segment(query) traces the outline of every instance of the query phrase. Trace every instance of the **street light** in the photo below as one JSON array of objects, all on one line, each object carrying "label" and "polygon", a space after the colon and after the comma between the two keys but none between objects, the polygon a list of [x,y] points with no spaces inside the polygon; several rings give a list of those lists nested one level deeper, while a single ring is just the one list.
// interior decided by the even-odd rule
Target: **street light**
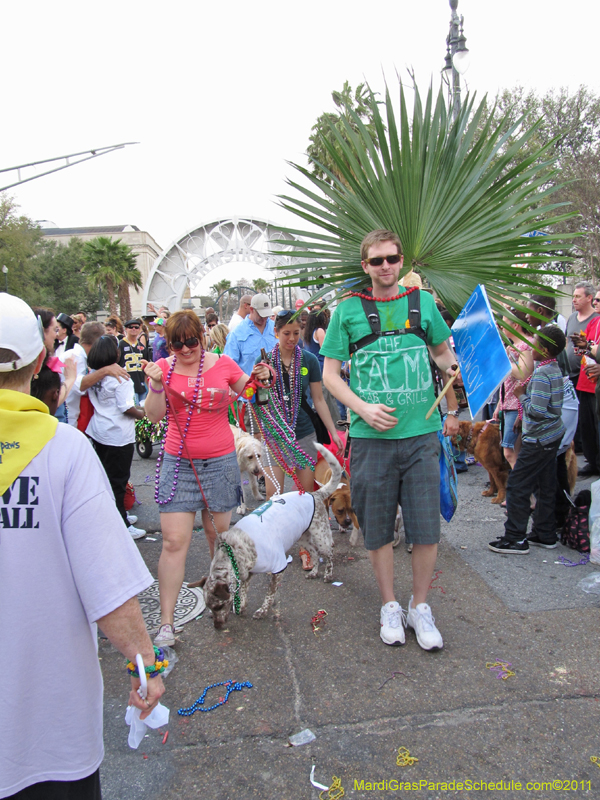
[{"label": "street light", "polygon": [[442,71],[443,80],[447,83],[449,92],[449,105],[452,110],[452,120],[455,121],[460,111],[461,104],[460,91],[460,76],[465,74],[470,64],[470,53],[466,46],[466,38],[464,34],[464,17],[457,14],[458,0],[449,0],[451,11],[451,16],[447,41],[447,49],[444,67]]},{"label": "street light", "polygon": [[4,273],[5,279],[5,292],[8,293],[8,268],[4,265],[3,264],[2,271]]}]

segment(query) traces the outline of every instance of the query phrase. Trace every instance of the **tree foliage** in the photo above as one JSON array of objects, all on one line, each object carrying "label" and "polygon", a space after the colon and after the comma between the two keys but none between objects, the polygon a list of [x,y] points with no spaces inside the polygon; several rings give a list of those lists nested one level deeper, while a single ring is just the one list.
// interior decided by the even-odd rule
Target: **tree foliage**
[{"label": "tree foliage", "polygon": [[38,292],[35,304],[49,307],[57,313],[63,312],[69,314],[82,311],[88,315],[93,314],[103,306],[103,297],[96,291],[90,290],[85,272],[84,245],[83,241],[73,237],[66,246],[51,240],[42,241],[35,263],[38,285]]},{"label": "tree foliage", "polygon": [[0,197],[0,267],[5,266],[9,272],[0,274],[0,290],[4,291],[7,283],[9,293],[19,296],[31,304],[38,301],[37,284],[38,273],[34,262],[41,239],[41,231],[27,216],[17,214],[19,207],[12,197],[2,193]]},{"label": "tree foliage", "polygon": [[[566,256],[573,234],[559,232],[557,226],[572,218],[554,198],[557,182],[551,142],[541,147],[534,143],[542,122],[519,116],[513,123],[504,116],[485,118],[487,107],[468,97],[454,123],[449,119],[442,91],[435,98],[430,87],[424,103],[416,86],[411,118],[401,84],[399,121],[388,89],[382,109],[371,93],[369,101],[375,132],[374,136],[355,111],[348,110],[351,122],[341,116],[342,134],[332,125],[333,143],[323,135],[320,141],[335,166],[322,178],[299,165],[294,165],[305,182],[287,181],[296,194],[282,196],[282,205],[311,226],[311,230],[285,228],[282,232],[302,238],[291,243],[297,258],[305,259],[299,275],[282,278],[282,284],[314,287],[324,274],[329,285],[318,294],[324,294],[332,287],[341,293],[350,285],[359,288],[368,282],[360,264],[360,243],[368,231],[379,228],[395,231],[403,241],[405,257],[403,275],[413,268],[422,274],[454,316],[460,311],[478,283],[485,284],[495,311],[501,316],[506,297],[518,305],[526,292],[547,293],[553,291],[542,283],[544,265]],[[542,229],[550,235],[525,239],[526,234]]]},{"label": "tree foliage", "polygon": [[333,91],[331,96],[338,111],[323,113],[312,127],[307,154],[312,173],[318,178],[332,184],[333,180],[330,174],[340,181],[345,183],[345,179],[336,166],[336,160],[330,155],[330,148],[334,149],[338,157],[343,157],[342,141],[347,146],[351,146],[350,132],[358,133],[358,127],[355,121],[355,116],[363,123],[370,135],[375,135],[371,102],[371,95],[365,83],[359,84],[354,93],[348,81],[345,81],[342,92]]},{"label": "tree foliage", "polygon": [[[526,92],[521,86],[501,91],[493,105],[486,103],[481,125],[492,119],[496,124],[502,121],[504,131],[508,131],[523,114],[539,118],[539,124],[519,157],[529,157],[548,145],[544,158],[551,156],[554,161],[554,169],[547,179],[547,186],[556,187],[555,200],[571,204],[571,208],[580,215],[555,224],[555,229],[562,232],[580,231],[583,235],[575,241],[575,261],[571,269],[581,275],[596,281],[600,278],[600,97],[582,85],[572,94],[567,88],[553,89],[541,96],[532,90]],[[506,139],[505,149],[511,147],[520,131],[519,125]],[[514,158],[509,166],[516,164]]]},{"label": "tree foliage", "polygon": [[85,264],[85,269],[89,286],[94,289],[105,289],[107,294],[110,312],[112,316],[117,316],[117,296],[120,301],[120,311],[123,318],[128,319],[131,313],[129,294],[129,286],[141,287],[142,283],[141,274],[135,265],[136,257],[129,245],[123,243],[121,239],[114,240],[109,237],[97,237],[85,243],[83,249]]},{"label": "tree foliage", "polygon": [[231,289],[231,281],[227,279],[223,279],[210,287],[213,292],[218,300],[218,315],[220,320],[222,316],[222,309],[223,299],[224,293]]},{"label": "tree foliage", "polygon": [[263,278],[252,279],[252,287],[256,293],[266,293],[271,287],[271,283]]}]

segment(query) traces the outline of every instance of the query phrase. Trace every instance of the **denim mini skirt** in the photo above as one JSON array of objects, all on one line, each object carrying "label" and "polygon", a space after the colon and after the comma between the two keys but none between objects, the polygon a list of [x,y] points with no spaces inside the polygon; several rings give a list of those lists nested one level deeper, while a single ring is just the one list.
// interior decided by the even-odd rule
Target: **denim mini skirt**
[{"label": "denim mini skirt", "polygon": [[[242,489],[240,472],[235,451],[225,455],[208,459],[194,459],[194,465],[210,510],[219,513],[231,511],[242,502]],[[159,507],[160,513],[195,512],[205,509],[206,505],[188,458],[182,457],[180,461],[175,494],[171,501]],[[177,457],[164,452],[159,483],[159,500],[163,501],[168,499],[173,487]]]}]

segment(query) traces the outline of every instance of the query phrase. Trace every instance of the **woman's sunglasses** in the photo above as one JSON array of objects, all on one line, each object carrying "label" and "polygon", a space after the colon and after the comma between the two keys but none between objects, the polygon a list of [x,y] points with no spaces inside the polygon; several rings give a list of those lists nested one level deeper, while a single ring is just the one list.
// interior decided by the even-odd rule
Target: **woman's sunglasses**
[{"label": "woman's sunglasses", "polygon": [[185,346],[190,349],[196,348],[199,344],[199,339],[196,337],[191,337],[183,341],[173,341],[171,344],[172,349],[176,351],[180,351]]},{"label": "woman's sunglasses", "polygon": [[390,265],[394,265],[399,263],[403,255],[397,254],[392,254],[387,256],[381,257],[374,257],[365,259],[366,263],[372,266],[378,267],[382,265],[386,260]]}]

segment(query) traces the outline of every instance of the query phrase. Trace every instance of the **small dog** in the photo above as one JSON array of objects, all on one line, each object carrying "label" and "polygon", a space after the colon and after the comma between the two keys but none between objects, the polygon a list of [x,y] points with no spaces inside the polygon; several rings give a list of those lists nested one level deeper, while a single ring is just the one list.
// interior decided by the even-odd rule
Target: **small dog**
[{"label": "small dog", "polygon": [[[257,479],[263,473],[261,457],[262,452],[261,443],[249,434],[234,425],[230,425],[234,436],[236,454],[240,473],[248,475],[248,485],[253,497],[257,500],[264,500],[264,496],[260,492]],[[248,508],[246,504],[246,493],[244,485],[242,483],[243,497],[241,505],[237,508],[236,513],[243,515],[248,514]]]},{"label": "small dog", "polygon": [[578,466],[574,442],[572,442],[565,454],[567,468],[567,472],[569,488],[569,493],[573,495],[578,475]]},{"label": "small dog", "polygon": [[[359,536],[362,532],[351,501],[351,490],[347,477],[342,477],[336,489],[325,501],[325,505],[334,515],[341,533],[347,533],[352,525],[349,541],[350,546],[354,547],[358,544]],[[331,477],[331,469],[325,461],[318,460],[315,470],[315,483],[320,486],[325,484]],[[403,529],[402,514],[399,505],[395,525],[395,530],[393,546],[397,547],[400,541],[400,534]]]},{"label": "small dog", "polygon": [[491,497],[497,494],[491,502],[495,504],[501,504],[506,496],[506,485],[510,468],[503,455],[501,446],[500,426],[490,421],[474,423],[462,420],[459,424],[459,433],[452,437],[452,443],[461,451],[465,451],[474,456],[488,472],[490,483],[490,489],[482,491],[482,496]]},{"label": "small dog", "polygon": [[215,628],[220,629],[226,624],[234,601],[239,601],[239,614],[247,606],[247,587],[253,572],[266,572],[272,575],[266,596],[262,605],[252,616],[256,619],[265,616],[271,608],[287,562],[286,553],[298,541],[310,554],[313,568],[306,574],[306,578],[317,578],[320,554],[325,562],[324,581],[331,582],[333,578],[333,541],[324,501],[332,494],[341,477],[341,467],[332,454],[318,443],[317,447],[331,467],[331,476],[327,484],[315,492],[301,494],[294,492],[276,496],[240,521],[227,532],[219,536],[217,547],[208,576],[189,586],[203,586],[206,605],[211,610]]}]

